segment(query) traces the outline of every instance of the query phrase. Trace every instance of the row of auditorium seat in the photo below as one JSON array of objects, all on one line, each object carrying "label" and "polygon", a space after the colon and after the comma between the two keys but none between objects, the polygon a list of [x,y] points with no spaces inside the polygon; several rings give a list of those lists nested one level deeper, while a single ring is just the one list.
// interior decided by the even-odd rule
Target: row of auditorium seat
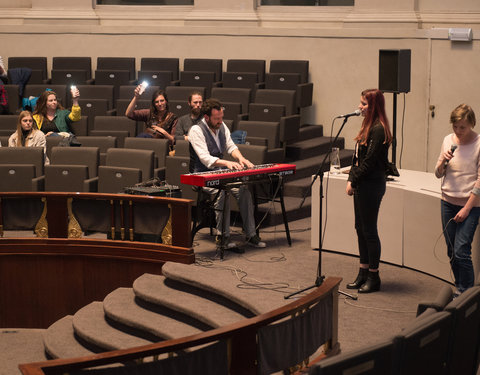
[{"label": "row of auditorium seat", "polygon": [[[116,137],[107,137],[81,136],[77,139],[82,143],[82,147],[62,147],[54,146],[60,137],[48,137],[47,155],[51,164],[44,165],[44,149],[35,147],[0,147],[0,191],[73,191],[115,193],[122,192],[124,188],[156,178],[172,185],[180,186],[186,198],[196,198],[190,186],[181,186],[180,175],[189,172],[189,145],[187,141],[179,141],[174,156],[169,156],[168,140],[130,137],[124,138],[124,147],[116,147]],[[267,160],[266,146],[239,145],[241,152],[255,164],[264,164]]]},{"label": "row of auditorium seat", "polygon": [[309,62],[305,60],[270,60],[270,72],[266,73],[266,60],[232,59],[227,61],[227,69],[223,73],[223,59],[215,59],[187,58],[183,60],[183,71],[179,71],[179,58],[141,58],[141,68],[137,73],[135,69],[137,60],[133,57],[98,57],[94,80],[92,76],[91,57],[52,57],[52,76],[48,78],[46,57],[8,57],[8,69],[27,67],[32,69],[32,75],[28,83],[33,84],[43,84],[78,85],[82,84],[113,85],[115,98],[119,96],[119,86],[135,84],[146,80],[151,85],[157,86],[163,89],[168,86],[204,87],[208,96],[213,87],[248,88],[254,91],[259,88],[293,90],[298,92],[298,107],[306,107],[312,104],[313,84],[309,82]]},{"label": "row of auditorium seat", "polygon": [[376,344],[351,352],[338,355],[321,361],[310,368],[308,373],[312,375],[358,374],[371,375],[475,375],[479,366],[480,334],[480,287],[476,286],[466,291],[452,301],[452,288],[446,285],[440,293],[443,301],[439,299],[429,306],[424,306],[416,319],[403,330],[393,337],[380,341]]},{"label": "row of auditorium seat", "polygon": [[[301,118],[296,105],[296,92],[289,90],[271,90],[265,89],[256,91],[254,100],[250,89],[219,88],[212,88],[212,95],[221,101],[225,109],[225,122],[230,126],[231,130],[241,130],[246,131],[251,144],[265,145],[270,149],[285,148],[286,143],[291,143],[298,139]],[[121,134],[114,132],[129,130],[128,136],[135,136],[142,131],[144,124],[138,123],[135,131],[130,130],[134,123],[123,116],[131,98],[135,86],[120,86],[119,95],[115,105],[112,93],[114,88],[110,85],[79,85],[81,96],[79,103],[82,109],[82,115],[86,118],[72,126],[72,131],[77,135],[106,135],[104,130],[112,130],[110,134],[121,138]],[[186,99],[195,87],[168,86],[165,91],[169,99],[170,110],[179,116],[189,113],[190,109]],[[49,86],[58,94],[59,100],[63,103],[68,102],[67,87],[62,85],[28,85],[24,91],[29,95],[37,96]],[[15,115],[0,116],[0,135],[11,134],[15,129]],[[148,87],[144,94],[146,98],[138,100],[138,108],[149,108],[151,102],[149,98],[157,87]],[[16,85],[5,85],[15,98]],[[98,124],[110,123],[113,125],[100,127]],[[110,116],[116,113],[118,116]],[[204,89],[200,92],[205,93]]]}]

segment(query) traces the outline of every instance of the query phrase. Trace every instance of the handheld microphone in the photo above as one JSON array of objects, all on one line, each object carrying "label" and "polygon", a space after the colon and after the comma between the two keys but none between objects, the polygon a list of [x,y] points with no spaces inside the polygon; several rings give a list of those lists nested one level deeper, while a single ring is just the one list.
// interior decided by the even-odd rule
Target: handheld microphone
[{"label": "handheld microphone", "polygon": [[[453,153],[457,148],[458,146],[456,144],[452,144],[451,147],[450,152],[451,150],[452,155]],[[449,162],[449,160],[446,160],[444,164],[444,168],[446,168]]]},{"label": "handheld microphone", "polygon": [[343,115],[337,116],[337,118],[348,118],[352,116],[357,116],[361,115],[361,110],[359,109],[355,110],[354,112]]}]

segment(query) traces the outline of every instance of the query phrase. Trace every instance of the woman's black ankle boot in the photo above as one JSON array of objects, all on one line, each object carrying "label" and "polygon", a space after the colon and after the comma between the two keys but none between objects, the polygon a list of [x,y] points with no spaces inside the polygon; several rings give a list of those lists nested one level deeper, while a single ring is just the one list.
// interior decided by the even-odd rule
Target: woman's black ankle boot
[{"label": "woman's black ankle boot", "polygon": [[358,292],[361,293],[369,293],[377,291],[381,290],[380,289],[381,281],[379,277],[379,273],[378,271],[376,272],[368,272],[368,274],[367,281],[359,288]]},{"label": "woman's black ankle boot", "polygon": [[368,274],[368,268],[361,268],[360,267],[359,272],[354,282],[346,285],[347,289],[357,289],[361,287],[367,280]]}]

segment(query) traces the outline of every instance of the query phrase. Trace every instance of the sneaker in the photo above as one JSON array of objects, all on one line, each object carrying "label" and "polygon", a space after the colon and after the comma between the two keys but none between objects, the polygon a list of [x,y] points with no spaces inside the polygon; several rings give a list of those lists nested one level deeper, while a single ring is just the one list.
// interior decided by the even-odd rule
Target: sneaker
[{"label": "sneaker", "polygon": [[261,241],[261,238],[257,235],[255,235],[247,239],[247,244],[249,244],[251,246],[259,248],[264,248],[266,247],[266,243]]},{"label": "sneaker", "polygon": [[[238,247],[237,243],[230,241],[230,239],[228,236],[224,241],[223,243],[226,244],[224,250],[226,250],[238,253],[244,253],[244,250]],[[222,237],[223,236],[217,235],[215,240],[217,247],[220,247],[222,243]]]}]

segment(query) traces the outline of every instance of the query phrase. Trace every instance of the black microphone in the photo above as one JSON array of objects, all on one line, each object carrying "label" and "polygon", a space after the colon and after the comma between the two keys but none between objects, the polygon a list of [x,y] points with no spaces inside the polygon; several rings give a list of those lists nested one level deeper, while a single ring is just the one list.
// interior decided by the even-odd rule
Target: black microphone
[{"label": "black microphone", "polygon": [[354,112],[343,115],[337,116],[337,118],[348,118],[352,116],[357,116],[361,115],[361,110],[359,109],[355,110]]},{"label": "black microphone", "polygon": [[[458,146],[456,144],[452,144],[451,147],[450,152],[451,150],[452,155],[453,153],[457,148]],[[446,168],[449,162],[449,160],[446,160],[444,164],[444,168]]]}]

